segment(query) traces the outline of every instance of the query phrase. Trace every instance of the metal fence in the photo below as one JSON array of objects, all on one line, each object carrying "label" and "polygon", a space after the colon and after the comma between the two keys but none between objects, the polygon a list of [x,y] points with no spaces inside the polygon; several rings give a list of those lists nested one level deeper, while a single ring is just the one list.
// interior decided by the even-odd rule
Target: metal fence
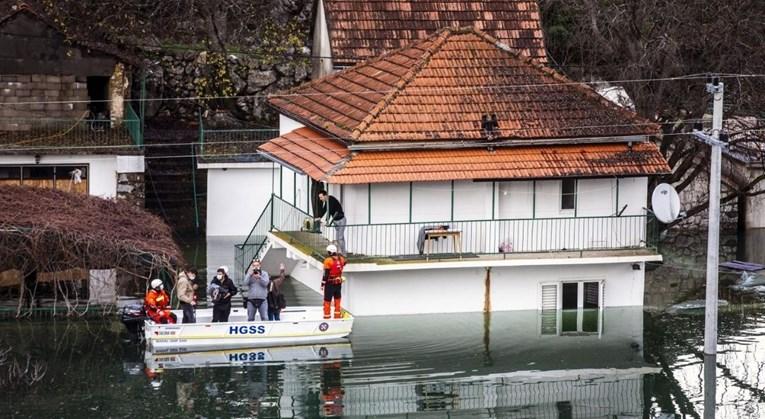
[{"label": "metal fence", "polygon": [[85,117],[79,118],[0,118],[0,141],[7,144],[17,142],[17,145],[22,146],[26,144],[37,145],[47,140],[56,140],[62,138],[74,138],[80,141],[85,140],[89,143],[107,145],[120,144],[129,137],[136,146],[143,146],[142,122],[140,118],[134,111],[130,105],[126,103],[124,118],[120,124],[110,119],[98,119]]},{"label": "metal fence", "polygon": [[263,249],[267,242],[267,235],[271,230],[273,226],[273,220],[272,218],[273,212],[272,208],[274,201],[273,197],[268,202],[249,234],[243,243],[235,245],[235,278],[243,278],[247,268],[252,260],[260,257]]},{"label": "metal fence", "polygon": [[[241,150],[255,152],[255,148],[264,142],[279,136],[279,129],[222,129],[206,128],[203,121],[200,118],[199,131],[199,153],[204,156],[206,145],[213,145],[222,150],[207,150],[207,153],[219,154],[218,151],[235,150]],[[250,150],[248,146],[255,145],[255,147]]]}]

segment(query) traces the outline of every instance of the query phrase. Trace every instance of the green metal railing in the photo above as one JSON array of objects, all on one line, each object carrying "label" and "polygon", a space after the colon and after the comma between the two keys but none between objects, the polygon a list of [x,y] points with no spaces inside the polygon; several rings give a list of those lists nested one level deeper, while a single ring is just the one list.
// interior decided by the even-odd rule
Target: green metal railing
[{"label": "green metal railing", "polygon": [[142,121],[129,104],[125,103],[124,120],[119,125],[108,119],[95,119],[84,116],[80,118],[0,118],[0,143],[22,147],[32,147],[51,143],[62,144],[61,139],[76,139],[76,144],[99,145],[120,145],[130,138],[135,146],[143,146]]},{"label": "green metal railing", "polygon": [[255,223],[249,234],[242,244],[235,244],[235,278],[243,278],[247,268],[253,259],[260,258],[260,254],[267,242],[267,234],[273,229],[273,206],[274,198],[272,197],[268,202]]},{"label": "green metal railing", "polygon": [[142,120],[136,113],[133,109],[131,105],[126,103],[125,108],[124,123],[132,139],[134,144],[139,147],[143,147],[144,143],[143,134],[143,124]]},{"label": "green metal railing", "polygon": [[[199,123],[199,155],[214,154],[224,154],[228,152],[235,152],[239,150],[254,152],[258,145],[264,142],[279,136],[279,129],[222,129],[208,128],[204,126],[204,122],[200,116]],[[215,148],[206,147],[208,145],[212,145]]]},{"label": "green metal railing", "polygon": [[[478,220],[413,222],[409,223],[357,224],[346,225],[344,234],[347,251],[354,257],[365,258],[420,256],[428,250],[432,254],[452,254],[458,251],[464,254],[484,255],[489,254],[631,249],[654,248],[658,242],[657,223],[652,217],[645,215],[625,215],[619,216]],[[277,197],[272,197],[273,230],[289,233],[303,245],[319,252],[327,243],[336,242],[336,230],[331,226],[322,226],[320,233],[307,231],[305,221],[310,215]],[[436,236],[426,239],[425,231],[444,228],[457,236]]]}]

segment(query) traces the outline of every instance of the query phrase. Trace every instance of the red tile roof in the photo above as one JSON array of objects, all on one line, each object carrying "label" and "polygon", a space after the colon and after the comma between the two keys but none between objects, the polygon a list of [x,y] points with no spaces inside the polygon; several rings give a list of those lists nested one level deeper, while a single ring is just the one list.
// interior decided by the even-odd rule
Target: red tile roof
[{"label": "red tile roof", "polygon": [[658,126],[604,99],[588,86],[574,82],[549,68],[513,53],[487,35],[472,29],[445,29],[421,41],[342,71],[300,86],[284,94],[273,95],[268,101],[281,113],[352,142],[439,141],[464,141],[485,140],[480,124],[482,115],[496,113],[499,120],[499,139],[565,139],[587,137],[607,137],[658,134]]},{"label": "red tile roof", "polygon": [[315,180],[323,179],[340,163],[351,154],[343,144],[326,137],[315,131],[308,128],[300,128],[284,135],[269,141],[259,147],[259,151],[272,159],[298,169]]},{"label": "red tile roof", "polygon": [[542,146],[505,147],[490,151],[485,148],[439,149],[392,151],[362,151],[351,154],[346,147],[335,140],[325,138],[319,133],[308,128],[301,128],[260,146],[260,150],[273,159],[282,162],[307,174],[315,179],[335,184],[352,184],[473,179],[521,179],[599,176],[642,176],[670,173],[670,168],[655,144],[648,142],[634,144],[631,148],[627,143]]},{"label": "red tile roof", "polygon": [[442,28],[472,26],[489,34],[522,55],[546,62],[546,53],[539,9],[536,1],[518,0],[324,0],[334,66],[348,66],[404,46],[413,41],[424,38]]}]

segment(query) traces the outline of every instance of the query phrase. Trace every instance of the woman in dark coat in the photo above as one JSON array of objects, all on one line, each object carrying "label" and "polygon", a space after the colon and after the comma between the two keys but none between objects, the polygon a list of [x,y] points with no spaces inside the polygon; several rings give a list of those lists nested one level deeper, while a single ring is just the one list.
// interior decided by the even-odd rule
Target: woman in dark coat
[{"label": "woman in dark coat", "polygon": [[278,278],[272,279],[269,285],[269,290],[267,298],[268,306],[268,320],[280,320],[280,313],[285,304],[286,306],[284,297],[281,292],[281,288],[285,279],[285,268],[284,264],[280,264],[280,272]]}]

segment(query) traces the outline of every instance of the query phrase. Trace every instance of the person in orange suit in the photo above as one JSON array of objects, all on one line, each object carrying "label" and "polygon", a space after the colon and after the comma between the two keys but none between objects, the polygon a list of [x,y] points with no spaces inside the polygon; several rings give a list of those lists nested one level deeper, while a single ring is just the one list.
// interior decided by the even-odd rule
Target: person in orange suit
[{"label": "person in orange suit", "polygon": [[325,320],[330,318],[332,300],[334,299],[334,318],[339,320],[342,316],[341,309],[341,297],[342,277],[343,269],[346,263],[345,258],[338,254],[336,245],[330,244],[327,248],[328,255],[323,264],[324,268],[324,274],[322,279],[321,288],[324,293],[323,311]]},{"label": "person in orange suit", "polygon": [[170,297],[164,290],[163,282],[159,279],[154,279],[151,283],[151,288],[147,293],[145,297],[144,306],[147,314],[154,322],[164,324],[172,324],[176,323],[176,316],[169,310],[170,302]]}]

